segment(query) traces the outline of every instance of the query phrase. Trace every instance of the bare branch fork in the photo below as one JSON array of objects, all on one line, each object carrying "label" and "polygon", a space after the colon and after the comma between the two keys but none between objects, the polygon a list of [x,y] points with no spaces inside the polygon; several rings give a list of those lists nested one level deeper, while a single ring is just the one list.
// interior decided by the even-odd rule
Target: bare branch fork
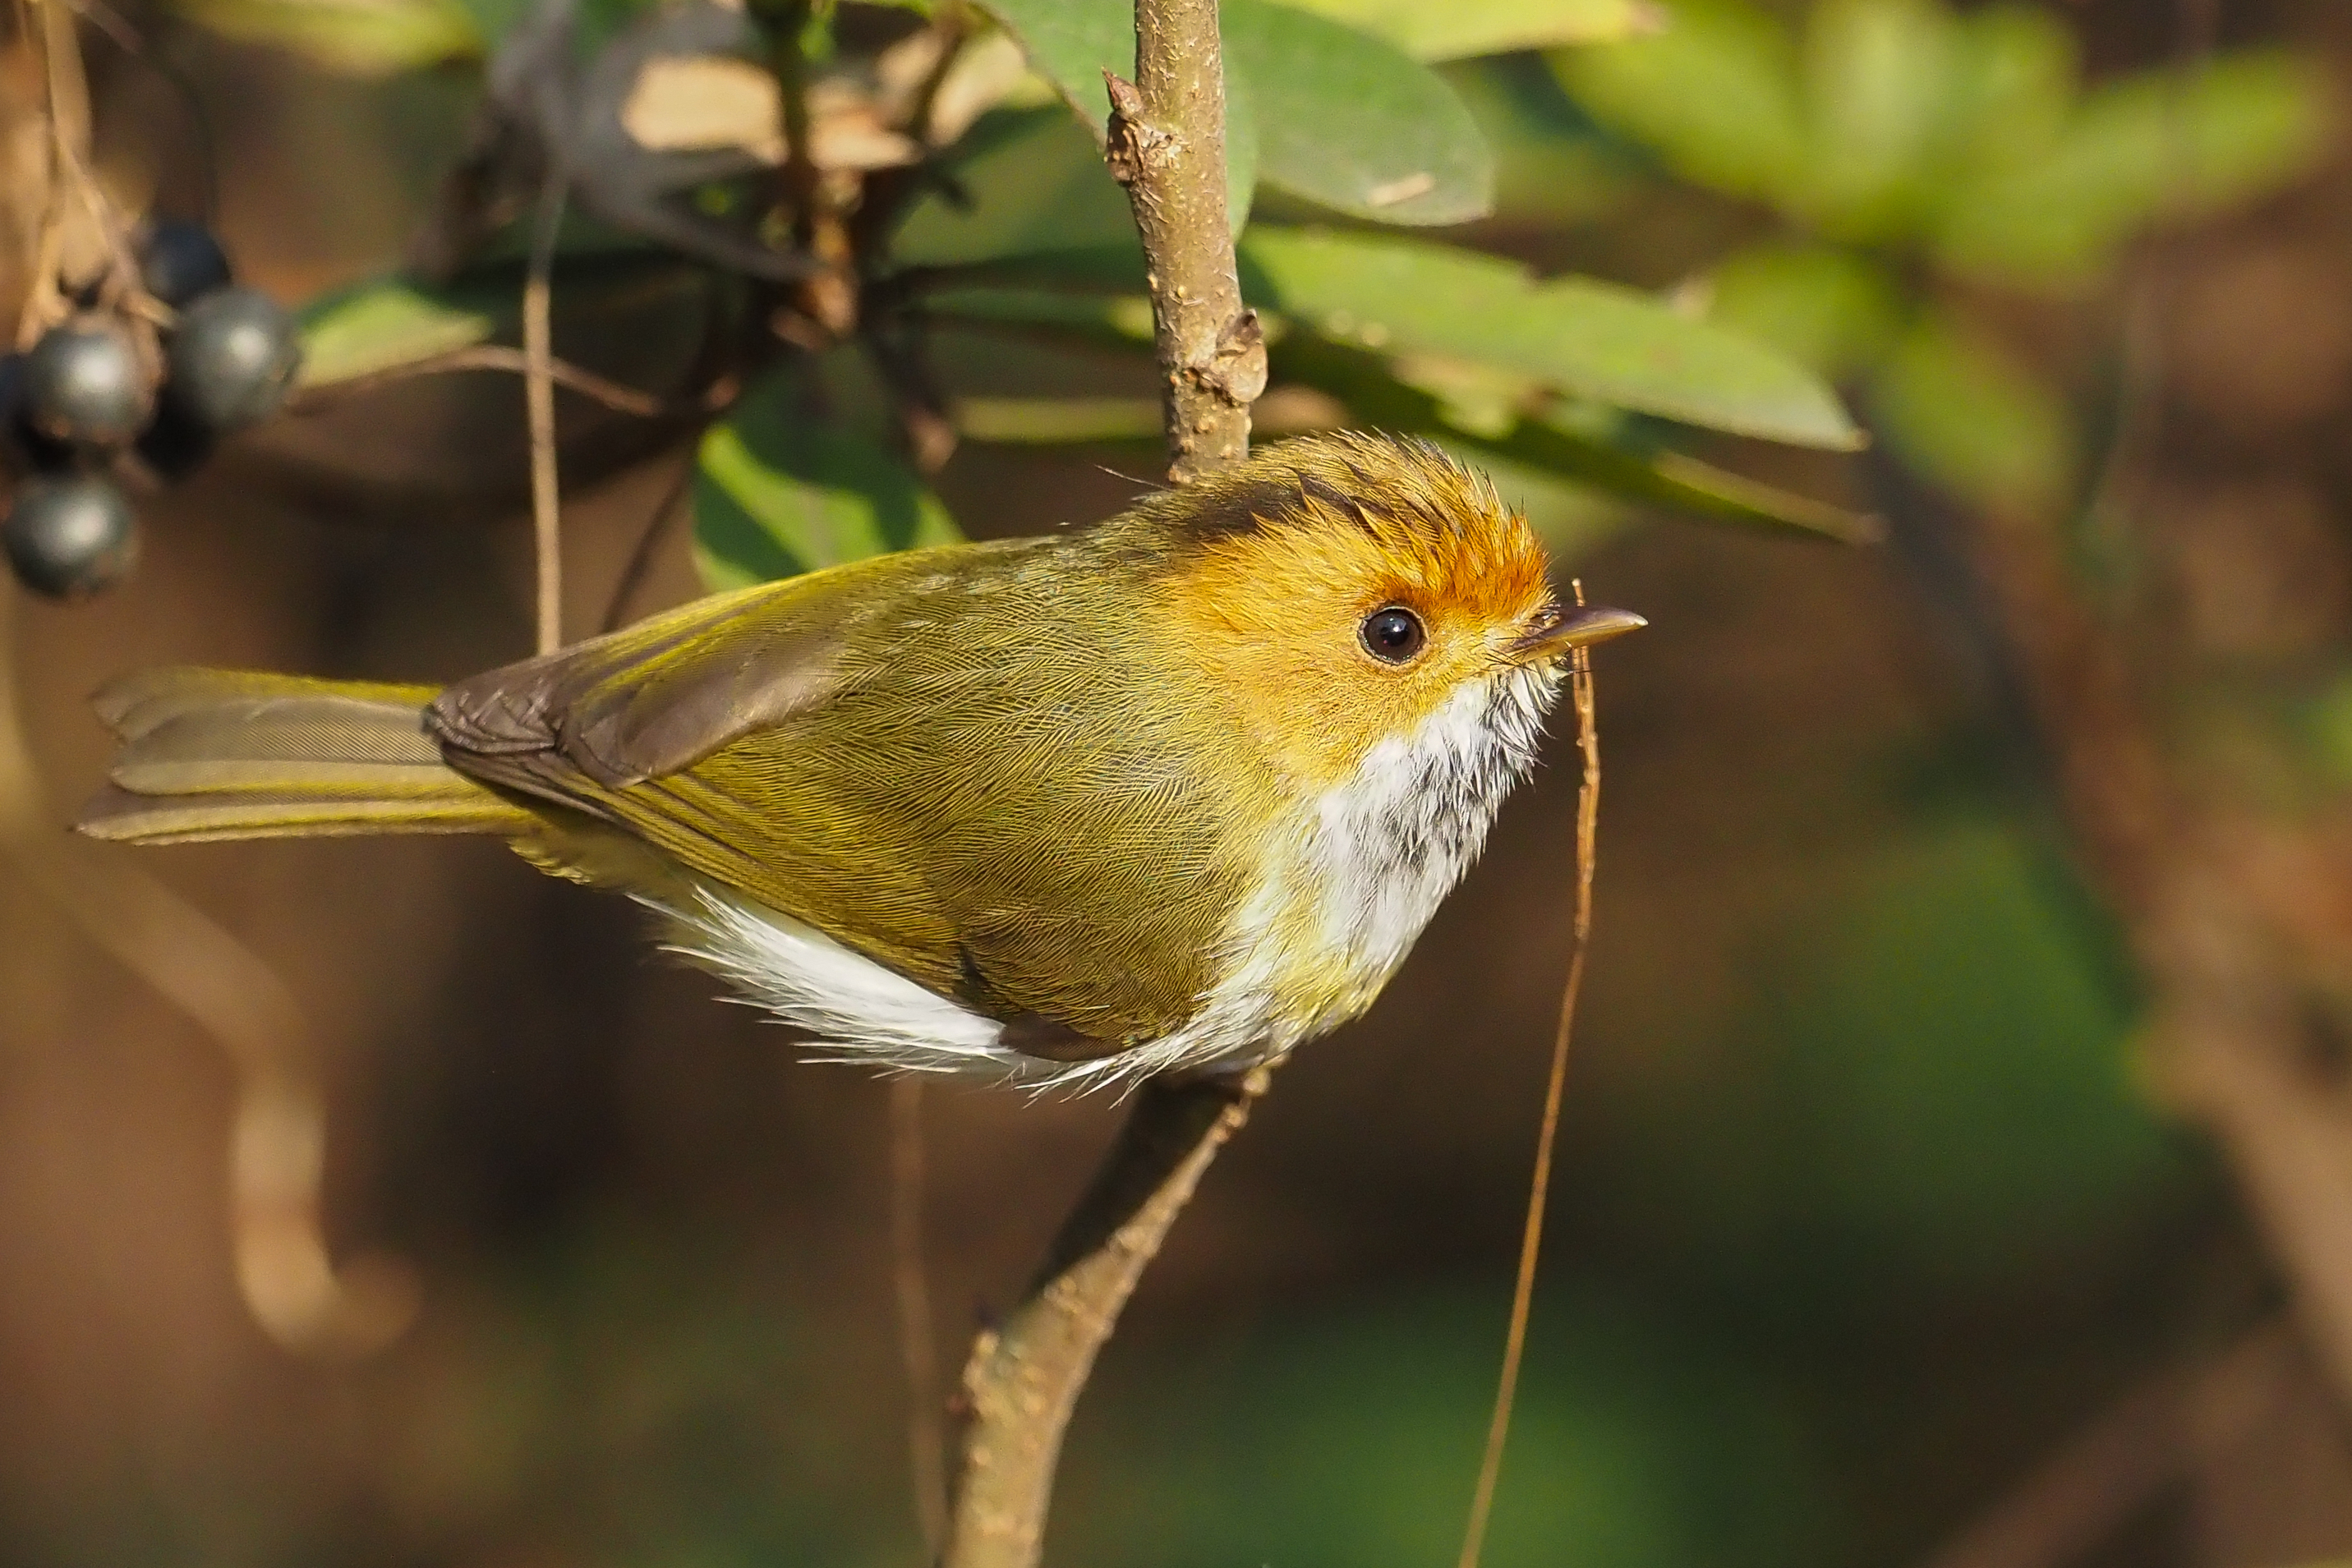
[{"label": "bare branch fork", "polygon": [[[1031,1288],[998,1327],[978,1336],[962,1376],[962,1429],[943,1568],[1031,1568],[1038,1562],[1062,1436],[1099,1351],[1133,1289],[1220,1148],[1241,1126],[1269,1080],[1264,1067],[1243,1077],[1154,1080],[1139,1092],[1128,1124],[1057,1235]],[[1250,406],[1267,381],[1264,340],[1255,315],[1243,306],[1226,208],[1223,78],[1215,0],[1137,0],[1137,82],[1106,76],[1113,110],[1105,151],[1112,172],[1128,191],[1147,257],[1172,482],[1181,485],[1246,456]]]}]

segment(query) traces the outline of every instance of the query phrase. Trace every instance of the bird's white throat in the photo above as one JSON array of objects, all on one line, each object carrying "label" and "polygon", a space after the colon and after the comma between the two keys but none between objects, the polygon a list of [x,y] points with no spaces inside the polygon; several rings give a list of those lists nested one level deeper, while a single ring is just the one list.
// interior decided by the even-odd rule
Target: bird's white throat
[{"label": "bird's white throat", "polygon": [[[702,883],[690,904],[653,904],[675,927],[671,949],[721,977],[751,1001],[811,1036],[814,1060],[862,1062],[898,1071],[976,1074],[1037,1089],[1088,1088],[1131,1082],[1163,1071],[1247,1065],[1280,1055],[1359,1013],[1403,959],[1438,906],[1479,854],[1503,799],[1531,769],[1559,682],[1557,673],[1517,666],[1470,683],[1413,728],[1374,744],[1350,778],[1304,804],[1266,881],[1236,910],[1224,936],[1220,976],[1186,1024],[1160,1040],[1094,1061],[1052,1062],[1003,1046],[1003,1027],[793,919],[715,883]],[[1346,977],[1328,1006],[1301,1012],[1283,1007],[1286,957],[1274,936],[1303,922],[1324,944],[1323,965]]]}]

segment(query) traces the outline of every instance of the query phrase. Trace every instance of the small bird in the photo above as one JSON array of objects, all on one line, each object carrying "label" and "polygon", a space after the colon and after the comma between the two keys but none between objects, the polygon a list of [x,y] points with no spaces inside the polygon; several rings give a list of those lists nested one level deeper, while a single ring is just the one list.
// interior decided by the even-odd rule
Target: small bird
[{"label": "small bird", "polygon": [[1501,800],[1530,770],[1570,652],[1644,624],[1628,612],[1562,604],[1534,533],[1486,482],[1429,444],[1360,434],[1300,438],[1088,528],[882,556],[705,599],[611,634],[438,688],[173,667],[124,678],[95,700],[121,743],[110,779],[77,825],[92,837],[144,842],[392,832],[498,834],[547,872],[625,892],[664,917],[672,946],[814,1039],[817,1057],[1080,1088],[1173,1071],[1234,1071],[1276,1058],[1366,1010],[1482,846]]}]

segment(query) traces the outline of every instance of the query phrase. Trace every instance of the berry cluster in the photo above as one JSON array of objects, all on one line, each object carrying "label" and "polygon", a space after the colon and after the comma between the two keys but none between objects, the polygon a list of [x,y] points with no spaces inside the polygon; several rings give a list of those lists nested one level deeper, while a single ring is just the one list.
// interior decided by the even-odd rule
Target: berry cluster
[{"label": "berry cluster", "polygon": [[146,225],[137,247],[142,297],[133,303],[81,298],[79,310],[49,329],[26,352],[0,357],[0,470],[14,469],[19,478],[0,541],[17,580],[37,592],[64,600],[85,598],[123,579],[135,559],[138,536],[131,507],[116,481],[126,471],[166,482],[183,477],[203,464],[223,434],[264,419],[281,404],[299,365],[297,326],[286,311],[257,290],[234,285],[230,263],[215,236],[201,224],[166,219]]}]

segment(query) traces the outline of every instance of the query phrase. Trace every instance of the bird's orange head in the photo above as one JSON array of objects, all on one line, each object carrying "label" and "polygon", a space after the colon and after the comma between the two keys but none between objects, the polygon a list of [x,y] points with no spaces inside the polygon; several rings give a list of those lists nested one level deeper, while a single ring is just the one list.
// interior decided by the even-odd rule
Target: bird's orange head
[{"label": "bird's orange head", "polygon": [[1560,659],[1570,651],[1643,624],[1623,612],[1564,607],[1549,584],[1547,555],[1526,518],[1505,504],[1491,483],[1425,442],[1343,434],[1297,440],[1265,450],[1242,467],[1150,501],[1134,515],[1189,533],[1198,548],[1174,553],[1168,576],[1171,630],[1205,666],[1251,728],[1309,787],[1339,783],[1383,739],[1418,734],[1450,712],[1486,714],[1498,701],[1539,718],[1556,686]]}]

